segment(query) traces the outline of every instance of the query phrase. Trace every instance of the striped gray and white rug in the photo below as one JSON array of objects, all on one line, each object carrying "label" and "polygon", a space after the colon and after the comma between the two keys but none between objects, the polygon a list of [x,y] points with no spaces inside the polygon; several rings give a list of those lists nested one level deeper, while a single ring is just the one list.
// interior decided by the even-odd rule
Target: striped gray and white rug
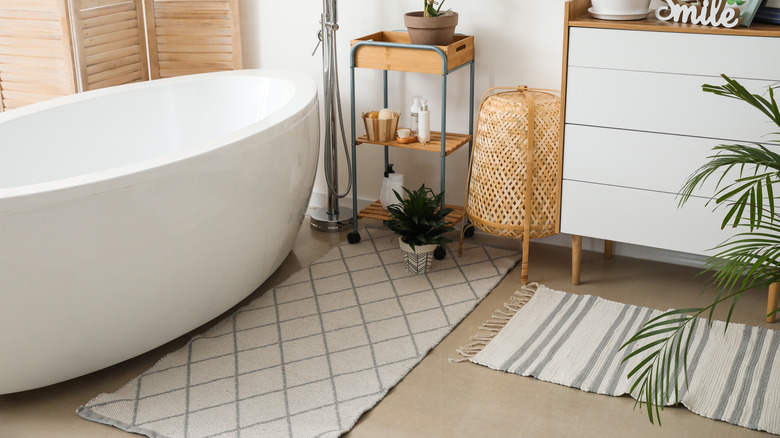
[{"label": "striped gray and white rug", "polygon": [[378,402],[489,293],[521,256],[515,252],[466,242],[462,258],[450,252],[444,260],[436,261],[427,275],[412,275],[404,268],[398,242],[388,229],[363,229],[363,241],[357,245],[342,244],[308,266],[165,358],[114,393],[99,395],[78,410],[78,416],[151,437],[213,438],[242,437],[336,437],[352,428],[362,414]]},{"label": "striped gray and white rug", "polygon": [[[622,363],[623,359],[631,350],[619,352],[619,348],[648,320],[664,312],[657,310],[619,303],[588,295],[575,295],[532,284],[517,293],[515,300],[484,325],[480,335],[475,336],[473,344],[460,350],[461,354],[473,362],[493,369],[517,374],[601,394],[616,396],[629,394],[632,382],[625,376],[644,356]],[[698,415],[780,435],[780,331],[732,323],[724,332],[724,322],[714,321],[711,328],[703,320],[697,326],[689,354],[689,388],[680,393],[681,403]]]}]

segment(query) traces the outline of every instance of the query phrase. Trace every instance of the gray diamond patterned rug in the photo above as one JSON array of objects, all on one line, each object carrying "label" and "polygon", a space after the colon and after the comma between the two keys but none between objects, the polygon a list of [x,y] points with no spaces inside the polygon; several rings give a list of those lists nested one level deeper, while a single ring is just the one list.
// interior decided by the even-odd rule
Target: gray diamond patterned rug
[{"label": "gray diamond patterned rug", "polygon": [[445,260],[435,261],[428,275],[413,275],[404,268],[397,240],[388,229],[364,228],[362,242],[353,246],[345,242],[311,264],[176,351],[162,358],[158,363],[114,393],[99,395],[76,412],[83,418],[151,437],[214,437],[336,437],[351,429],[362,414],[373,407],[488,294],[521,257],[517,252],[465,242],[462,258],[450,251]]}]

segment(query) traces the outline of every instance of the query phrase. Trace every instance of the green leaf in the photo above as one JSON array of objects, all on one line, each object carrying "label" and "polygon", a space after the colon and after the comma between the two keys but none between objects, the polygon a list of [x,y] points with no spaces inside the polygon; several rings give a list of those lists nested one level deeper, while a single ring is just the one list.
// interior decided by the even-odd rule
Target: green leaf
[{"label": "green leaf", "polygon": [[[662,326],[666,325],[679,323],[687,321],[690,318],[686,317],[676,318],[662,321],[654,323],[649,322],[644,325],[642,329],[633,339],[640,339],[648,336],[640,336],[638,335],[643,334],[651,329]],[[700,309],[682,309],[685,310],[690,310],[695,311]],[[665,314],[661,316],[673,316]]]},{"label": "green leaf", "polygon": [[[682,343],[682,339],[678,339],[676,345],[673,363],[675,368],[674,377],[674,386],[675,400],[675,404],[678,404],[680,400],[679,397],[679,390],[680,358],[680,351]],[[686,378],[686,385],[687,383],[687,377]],[[687,371],[685,375],[687,376]]]},{"label": "green leaf", "polygon": [[[629,391],[629,393],[633,394],[637,386],[643,383],[648,373],[652,372],[652,367],[646,367],[642,373],[638,375]],[[642,392],[636,395],[637,400],[641,400],[641,396]],[[642,368],[639,367],[635,369]]]},{"label": "green leaf", "polygon": [[[631,358],[653,347],[666,342],[668,339],[661,339],[644,346],[628,355],[622,362],[625,362]],[[631,377],[643,367],[648,362],[653,359],[658,355],[658,351],[655,351],[644,359],[630,371],[627,377]]]},{"label": "green leaf", "polygon": [[691,342],[697,321],[696,318],[692,318],[691,323],[689,327],[689,333],[686,341],[683,358],[684,373],[685,377],[686,388],[688,388],[688,384],[689,380],[688,375],[688,366],[687,368],[688,360],[688,356],[690,348]]},{"label": "green leaf", "polygon": [[[638,340],[647,338],[655,336],[666,333],[672,332],[677,330],[677,325],[671,327],[667,327],[663,329],[655,330],[635,335],[634,339]],[[640,349],[634,351],[627,357],[630,357],[652,345],[652,344],[644,346]]]}]

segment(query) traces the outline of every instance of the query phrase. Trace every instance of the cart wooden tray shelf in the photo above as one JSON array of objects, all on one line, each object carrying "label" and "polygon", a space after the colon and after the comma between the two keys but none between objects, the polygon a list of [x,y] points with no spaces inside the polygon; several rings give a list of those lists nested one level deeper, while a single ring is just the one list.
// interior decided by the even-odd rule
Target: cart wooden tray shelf
[{"label": "cart wooden tray shelf", "polygon": [[[367,143],[425,151],[432,152],[440,152],[441,132],[431,132],[431,138],[430,143],[424,144],[417,142],[403,144],[394,140],[385,142],[381,141],[371,141],[365,135],[360,137],[356,140],[357,144]],[[447,133],[446,136],[445,156],[449,155],[456,150],[472,141],[472,135]]]},{"label": "cart wooden tray shelf", "polygon": [[[358,213],[358,218],[366,218],[382,220],[386,220],[390,219],[390,215],[388,211],[383,208],[379,200],[377,200],[367,207]],[[452,208],[454,211],[447,215],[445,219],[450,226],[454,226],[460,222],[464,215],[465,211],[463,207],[459,206],[446,204],[446,208]]]},{"label": "cart wooden tray shelf", "polygon": [[[361,68],[410,72],[441,74],[443,65],[441,55],[432,50],[409,50],[412,46],[407,32],[393,32],[383,31],[362,37],[351,41],[351,47],[363,42],[382,43],[392,43],[409,45],[409,48],[399,47],[388,47],[369,44],[360,46],[354,53],[354,67]],[[445,46],[434,46],[442,51],[446,61],[447,71],[452,71],[474,59],[474,36],[456,35],[452,44]]]}]

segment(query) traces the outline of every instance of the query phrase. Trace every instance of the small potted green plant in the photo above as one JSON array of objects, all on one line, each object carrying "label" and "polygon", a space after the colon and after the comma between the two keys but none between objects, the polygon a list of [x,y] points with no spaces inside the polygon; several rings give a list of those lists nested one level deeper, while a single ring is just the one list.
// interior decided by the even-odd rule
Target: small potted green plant
[{"label": "small potted green plant", "polygon": [[396,190],[394,193],[399,202],[388,207],[391,217],[383,223],[399,237],[399,244],[402,251],[404,263],[408,270],[415,274],[425,273],[430,268],[436,248],[452,241],[443,235],[455,229],[446,222],[445,217],[454,210],[450,208],[440,208],[444,192],[437,194],[423,184],[420,188],[414,191],[402,187],[407,196],[405,200]]},{"label": "small potted green plant", "polygon": [[454,37],[454,30],[458,23],[458,14],[450,10],[442,11],[442,7],[445,0],[423,0],[424,6],[422,11],[407,12],[404,16],[404,21],[409,33],[410,40],[412,44],[430,45],[447,45],[452,44]]}]

